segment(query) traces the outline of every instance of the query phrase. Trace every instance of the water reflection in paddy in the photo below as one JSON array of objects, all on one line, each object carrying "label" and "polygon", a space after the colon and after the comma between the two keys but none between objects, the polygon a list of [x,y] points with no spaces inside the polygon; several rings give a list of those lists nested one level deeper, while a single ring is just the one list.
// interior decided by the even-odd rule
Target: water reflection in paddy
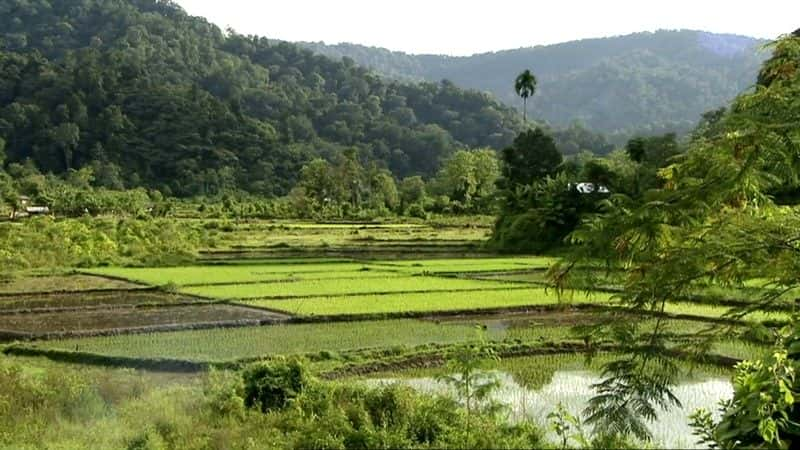
[{"label": "water reflection in paddy", "polygon": [[[555,372],[549,382],[538,388],[531,389],[521,385],[508,372],[496,372],[501,386],[493,395],[493,399],[507,406],[512,416],[518,419],[526,416],[546,427],[546,416],[561,403],[573,414],[580,413],[594,394],[591,385],[601,380],[597,374],[586,370],[564,370]],[[717,377],[706,377],[683,382],[672,390],[681,402],[682,408],[673,408],[668,411],[662,411],[657,420],[648,424],[658,447],[673,448],[699,448],[688,424],[688,415],[700,407],[715,411],[720,400],[732,397],[732,387],[727,378]],[[454,394],[450,387],[430,377],[418,378],[386,378],[367,380],[370,385],[382,385],[400,382],[424,392]]]}]

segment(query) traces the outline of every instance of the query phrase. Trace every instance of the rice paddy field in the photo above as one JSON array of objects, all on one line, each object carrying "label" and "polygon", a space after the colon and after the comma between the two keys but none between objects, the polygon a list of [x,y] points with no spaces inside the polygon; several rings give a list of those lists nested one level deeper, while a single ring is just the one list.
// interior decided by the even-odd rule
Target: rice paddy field
[{"label": "rice paddy field", "polygon": [[131,289],[142,286],[130,282],[121,280],[82,274],[73,274],[71,275],[31,276],[27,277],[13,278],[0,282],[0,295],[27,294],[34,292],[45,292],[60,291],[64,292],[108,290]]},{"label": "rice paddy field", "polygon": [[243,302],[244,304],[301,315],[325,315],[392,314],[397,313],[476,312],[487,310],[532,307],[530,308],[579,305],[607,304],[610,300],[610,295],[602,293],[587,294],[575,292],[569,297],[559,297],[554,291],[543,288],[529,288],[514,286],[487,289],[490,285],[486,287],[474,286],[472,290],[456,291],[429,291],[422,293],[386,294],[374,294],[351,296],[335,296],[277,300],[255,300]]},{"label": "rice paddy field", "polygon": [[21,294],[10,296],[0,297],[0,314],[18,313],[27,312],[58,311],[80,309],[98,309],[131,306],[162,305],[188,304],[197,303],[198,299],[188,296],[175,293],[169,293],[152,290],[135,289],[134,290],[107,292],[60,292]]},{"label": "rice paddy field", "polygon": [[189,323],[196,326],[209,323],[222,324],[241,321],[252,324],[259,324],[259,320],[264,320],[274,317],[267,312],[228,305],[209,304],[204,305],[168,306],[145,308],[118,308],[110,312],[102,309],[31,313],[27,314],[8,314],[0,317],[0,329],[12,332],[28,333],[32,335],[41,334],[67,334],[76,333],[91,334],[104,330],[112,330],[119,331],[184,323]]},{"label": "rice paddy field", "polygon": [[[592,385],[602,380],[597,372],[603,362],[610,360],[610,356],[604,355],[590,362],[577,355],[549,355],[502,360],[492,374],[499,384],[499,388],[491,394],[491,399],[504,406],[514,419],[527,419],[539,424],[546,430],[551,430],[545,418],[562,404],[568,411],[580,411],[594,394]],[[697,440],[688,424],[686,417],[698,408],[713,408],[722,399],[729,399],[734,393],[728,374],[714,367],[705,366],[695,367],[685,366],[674,392],[682,406],[666,411],[658,411],[656,420],[645,422],[654,439],[646,448],[697,448]],[[440,369],[410,370],[404,373],[381,373],[372,375],[360,382],[374,387],[398,383],[408,385],[422,392],[455,395],[451,387],[438,380],[436,376],[446,374]],[[548,436],[555,443],[559,438],[552,430]]]},{"label": "rice paddy field", "polygon": [[327,223],[268,221],[205,221],[201,227],[207,231],[206,241],[209,252],[231,250],[299,249],[321,249],[327,247],[350,248],[392,246],[397,247],[415,245],[422,247],[480,247],[490,234],[494,217],[473,217],[468,220],[455,219],[423,221],[416,223]]},{"label": "rice paddy field", "polygon": [[[394,351],[408,350],[418,346],[440,345],[475,341],[479,337],[475,327],[485,330],[481,335],[493,342],[509,344],[527,343],[537,346],[545,346],[551,343],[578,342],[579,338],[570,325],[590,323],[596,318],[590,313],[532,313],[503,318],[491,317],[458,317],[444,321],[433,318],[421,319],[399,319],[298,324],[279,324],[258,327],[218,328],[143,334],[130,334],[49,340],[36,343],[39,348],[66,351],[76,349],[111,357],[128,357],[152,359],[165,358],[212,363],[234,362],[278,355],[330,355],[355,351],[390,349]],[[743,356],[763,352],[763,347],[755,345],[737,346],[735,342],[727,341],[718,344],[719,353],[730,356]],[[707,326],[695,321],[671,320],[662,325],[675,334],[689,334],[703,329]]]},{"label": "rice paddy field", "polygon": [[[340,224],[208,221],[197,225],[219,239],[195,264],[179,267],[107,267],[83,269],[78,273],[47,276],[18,277],[0,284],[0,333],[27,333],[32,336],[111,330],[118,335],[89,338],[82,345],[71,341],[47,340],[29,344],[55,349],[84,348],[100,354],[156,357],[160,354],[199,360],[209,354],[209,361],[242,359],[279,354],[368,349],[445,343],[474,334],[470,327],[452,325],[452,317],[480,318],[487,329],[496,329],[510,314],[546,314],[536,333],[519,333],[520,327],[511,327],[506,336],[521,342],[547,339],[566,340],[572,326],[585,321],[583,312],[600,312],[618,308],[614,293],[607,290],[558,292],[547,286],[546,270],[559,258],[551,256],[501,256],[488,254],[456,257],[448,252],[428,252],[433,245],[469,242],[472,249],[477,249],[488,228],[487,221],[476,220],[451,223],[390,223]],[[779,322],[788,320],[789,312],[754,312],[742,317],[727,317],[727,306],[682,300],[665,305],[664,316],[708,326],[720,321]],[[280,242],[314,250],[328,248],[324,243],[360,250],[347,256],[331,256],[324,253],[296,256],[264,255],[264,249]],[[195,329],[206,324],[257,323],[266,317],[284,324],[280,326]],[[385,244],[419,244],[398,255],[386,256]],[[208,257],[232,249],[248,257]],[[142,334],[128,335],[131,328]]]},{"label": "rice paddy field", "polygon": [[[546,271],[559,257],[532,255],[494,255],[482,247],[489,225],[478,220],[474,223],[336,224],[250,222],[238,223],[207,222],[197,225],[205,231],[206,249],[193,264],[180,267],[100,267],[59,274],[25,274],[0,282],[0,348],[9,355],[44,358],[75,363],[90,359],[91,364],[171,371],[175,361],[187,363],[194,371],[213,366],[232,368],[256,360],[302,354],[321,377],[417,380],[423,385],[442,371],[448,354],[459,345],[485,338],[504,356],[496,368],[506,376],[509,392],[524,393],[533,403],[543,390],[575,383],[576,393],[563,398],[585,403],[587,385],[597,377],[596,366],[583,364],[587,342],[577,326],[592,325],[614,312],[616,320],[636,321],[644,332],[655,326],[657,316],[633,316],[618,304],[613,284],[560,293],[549,286]],[[744,302],[757,299],[763,287],[756,280],[738,290],[699,288],[697,300],[683,298],[666,304],[659,325],[671,334],[671,348],[681,352],[700,331],[725,328],[728,334],[708,344],[718,363],[704,368],[703,376],[729,377],[733,362],[763,355],[770,347],[747,337],[750,325],[782,323],[790,319],[790,309],[730,316],[730,307],[713,300],[722,297]],[[595,363],[609,356],[601,351]]]}]

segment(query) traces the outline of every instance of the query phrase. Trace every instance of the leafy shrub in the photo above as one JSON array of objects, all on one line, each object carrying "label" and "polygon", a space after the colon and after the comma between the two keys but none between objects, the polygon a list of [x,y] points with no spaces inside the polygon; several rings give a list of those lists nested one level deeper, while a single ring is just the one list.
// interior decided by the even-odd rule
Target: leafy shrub
[{"label": "leafy shrub", "polygon": [[0,223],[0,262],[5,270],[64,267],[87,267],[105,265],[176,265],[194,260],[199,242],[198,234],[189,226],[169,219],[134,220],[98,219],[89,218],[57,220],[47,217],[29,219],[24,224],[12,223]]},{"label": "leafy shrub", "polygon": [[405,216],[423,219],[427,219],[428,215],[423,206],[419,203],[416,203],[409,205],[405,212]]},{"label": "leafy shrub", "polygon": [[206,380],[204,388],[204,393],[206,401],[206,406],[211,414],[216,418],[223,418],[228,417],[242,420],[245,416],[245,404],[242,396],[244,390],[241,378],[229,372],[221,372],[212,370]]},{"label": "leafy shrub", "polygon": [[722,418],[718,423],[714,422],[709,411],[701,409],[691,415],[692,425],[701,442],[714,448],[794,448],[800,441],[800,379],[796,376],[800,368],[800,323],[796,322],[782,329],[774,353],[760,360],[745,361],[737,365],[733,379],[734,395],[732,399],[721,403]]},{"label": "leafy shrub", "polygon": [[506,251],[517,252],[528,252],[539,253],[544,252],[560,244],[565,235],[564,229],[546,223],[545,218],[533,211],[517,215],[503,216],[498,221],[492,243],[496,246]]},{"label": "leafy shrub", "polygon": [[154,430],[147,430],[135,436],[127,444],[126,450],[162,450],[168,448],[166,444],[159,434]]},{"label": "leafy shrub", "polygon": [[288,362],[280,361],[255,364],[244,371],[243,375],[244,383],[244,397],[245,405],[249,408],[258,408],[263,412],[286,407],[289,402],[297,397],[310,384],[310,379],[306,369],[299,361],[293,360]]}]

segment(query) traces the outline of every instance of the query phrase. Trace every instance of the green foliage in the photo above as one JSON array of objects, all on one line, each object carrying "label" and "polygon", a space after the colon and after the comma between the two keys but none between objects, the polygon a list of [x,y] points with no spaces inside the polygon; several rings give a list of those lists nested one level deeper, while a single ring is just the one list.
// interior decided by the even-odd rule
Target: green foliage
[{"label": "green foliage", "polygon": [[523,110],[523,118],[527,123],[527,102],[528,98],[533,96],[536,90],[537,80],[530,70],[527,69],[520,74],[519,74],[515,80],[514,87],[516,94],[522,98],[524,103]]},{"label": "green foliage", "polygon": [[375,170],[371,175],[369,181],[369,205],[373,208],[379,210],[383,209],[387,211],[396,211],[400,205],[400,195],[395,181],[390,172],[383,170]]},{"label": "green foliage", "polygon": [[[605,159],[597,159],[585,152],[572,156],[565,162],[556,147],[552,138],[538,128],[520,134],[512,146],[503,150],[503,176],[498,181],[504,199],[500,216],[496,223],[490,244],[503,251],[522,252],[545,252],[563,245],[563,240],[579,223],[583,216],[598,211],[600,201],[608,196],[601,189],[630,189],[631,170],[629,161],[620,161],[619,155],[613,154]],[[593,192],[579,192],[578,183],[591,183],[594,187]]]},{"label": "green foliage", "polygon": [[577,417],[573,415],[564,407],[562,403],[559,403],[556,410],[546,416],[550,421],[551,428],[558,437],[561,444],[561,449],[567,449],[570,440],[574,440],[583,448],[589,448],[590,444],[584,433],[581,420]]},{"label": "green foliage", "polygon": [[679,400],[671,393],[670,388],[677,372],[677,367],[674,361],[663,355],[665,348],[660,345],[643,352],[632,352],[632,356],[607,363],[603,368],[602,372],[605,379],[593,386],[597,393],[589,402],[585,412],[587,423],[593,425],[597,434],[605,436],[618,436],[623,438],[633,436],[640,440],[646,441],[651,438],[645,422],[656,420],[658,410],[680,405]]},{"label": "green foliage", "polygon": [[573,161],[563,164],[563,157],[556,147],[554,140],[540,128],[521,133],[515,140],[513,145],[504,149],[502,174],[497,183],[502,190],[503,201],[501,213],[495,225],[490,245],[505,251],[522,252],[543,252],[562,244],[563,238],[577,225],[581,214],[592,210],[598,198],[599,193],[585,195],[578,192],[572,184],[589,180],[580,179],[579,173],[582,169],[578,168]]},{"label": "green foliage", "polygon": [[[513,424],[501,417],[487,416],[475,422],[472,432],[463,429],[465,410],[448,397],[422,395],[407,387],[391,386],[368,388],[359,383],[312,382],[303,387],[302,393],[292,398],[291,407],[272,409],[266,415],[256,409],[244,409],[242,394],[247,374],[215,372],[196,383],[175,386],[174,375],[149,374],[124,370],[92,369],[39,363],[29,366],[0,357],[0,446],[11,448],[45,447],[50,448],[177,448],[194,449],[223,448],[454,448],[538,448],[545,444],[541,430],[529,423]],[[287,363],[274,362],[272,374],[288,372]]]},{"label": "green foliage", "polygon": [[563,157],[556,147],[554,140],[540,128],[525,131],[516,137],[512,145],[503,149],[502,153],[503,163],[502,182],[504,187],[512,189],[519,185],[526,185],[544,178],[549,175],[555,174],[557,167],[562,163]]},{"label": "green foliage", "polygon": [[720,405],[721,419],[717,424],[713,421],[709,412],[705,410],[698,410],[692,416],[692,424],[702,443],[718,448],[774,448],[781,449],[792,448],[800,438],[800,379],[796,378],[800,366],[800,326],[795,322],[782,330],[774,350],[768,357],[761,360],[747,361],[738,364],[733,379],[734,397]]},{"label": "green foliage", "polygon": [[[575,255],[551,269],[552,279],[562,287],[570,285],[570,278],[576,275],[572,268],[581,261],[603,259],[610,270],[625,274],[619,300],[634,311],[664,311],[670,299],[688,295],[698,285],[715,285],[722,288],[742,287],[747,281],[757,279],[767,288],[748,302],[734,308],[725,316],[739,318],[776,307],[784,294],[798,289],[797,271],[800,263],[797,231],[800,225],[796,210],[775,205],[769,194],[774,188],[797,182],[800,171],[795,159],[800,141],[796,124],[800,113],[800,69],[800,39],[787,36],[774,43],[776,56],[765,63],[762,73],[770,74],[769,83],[739,96],[724,117],[715,120],[720,132],[698,133],[686,152],[658,172],[659,184],[639,197],[616,193],[603,204],[603,214],[588,218],[570,238],[576,244]],[[628,356],[606,366],[608,375],[595,402],[597,418],[616,432],[639,434],[632,415],[649,416],[653,406],[670,402],[671,371],[661,367],[657,351],[663,344],[663,330],[659,327],[638,338],[634,326],[619,327],[615,341],[624,343],[645,340],[649,344],[630,348]],[[772,398],[752,429],[758,429],[762,445],[774,443],[777,426],[770,413],[781,411],[784,406]],[[702,355],[709,347],[708,337],[697,336],[685,344],[686,351]],[[770,395],[748,382],[741,395],[749,392]],[[620,414],[606,413],[609,404],[619,406]],[[632,154],[648,156],[635,144]],[[707,423],[707,417],[697,416],[697,424]],[[623,409],[638,403],[637,407],[627,411]],[[656,373],[649,365],[656,361]],[[603,283],[602,276],[592,282]],[[753,373],[763,371],[757,366]]]},{"label": "green foliage", "polygon": [[399,188],[401,202],[402,208],[407,208],[414,204],[423,204],[427,195],[425,182],[421,177],[417,176],[404,178],[401,182]]},{"label": "green foliage", "polygon": [[[625,151],[631,161],[638,165],[630,187],[616,191],[627,193],[632,196],[639,197],[648,190],[662,187],[663,180],[659,176],[659,171],[667,166],[680,154],[682,150],[677,141],[675,133],[669,133],[662,136],[640,137],[633,138],[626,144]],[[701,124],[699,127],[705,126]]]},{"label": "green foliage", "polygon": [[292,360],[287,362],[280,361],[260,363],[247,368],[243,373],[244,389],[244,403],[246,407],[259,409],[263,412],[286,407],[306,389],[311,381],[306,368],[299,360]]},{"label": "green foliage", "polygon": [[[451,373],[440,375],[437,379],[453,387],[456,392],[458,399],[464,403],[467,414],[467,421],[471,419],[472,414],[494,406],[486,403],[491,393],[499,388],[500,384],[494,373],[485,371],[491,364],[498,362],[499,358],[494,349],[485,342],[483,334],[478,336],[482,339],[477,343],[459,347],[448,362],[448,367]],[[465,426],[470,428],[470,421]]]},{"label": "green foliage", "polygon": [[500,105],[485,93],[460,89],[451,83],[402,84],[381,80],[367,69],[315,55],[292,44],[222,31],[203,19],[190,16],[175,3],[152,0],[98,2],[78,0],[25,2],[10,0],[0,6],[0,26],[7,37],[0,45],[0,138],[6,142],[6,163],[20,163],[30,158],[44,173],[66,174],[71,169],[94,168],[94,186],[155,188],[171,196],[217,195],[240,190],[267,196],[286,195],[297,181],[302,166],[317,158],[331,160],[355,147],[364,161],[373,161],[399,177],[417,175],[434,176],[440,161],[459,147],[506,146],[521,126],[521,119],[513,109]]},{"label": "green foliage", "polygon": [[148,191],[142,188],[125,190],[119,189],[121,185],[112,185],[113,190],[105,187],[94,187],[95,171],[93,167],[87,166],[78,170],[70,169],[61,178],[50,175],[45,176],[28,160],[25,165],[11,164],[7,175],[0,169],[0,196],[11,209],[20,209],[20,196],[30,197],[31,201],[27,206],[47,206],[50,213],[60,217],[73,217],[110,215],[141,218],[166,216],[171,210],[173,204],[158,191]]},{"label": "green foliage", "polygon": [[23,223],[0,222],[0,261],[6,270],[62,267],[87,267],[116,264],[161,265],[173,265],[187,262],[194,259],[198,244],[197,235],[184,224],[162,219],[143,220],[127,219],[77,219],[55,220],[46,217],[27,220]]},{"label": "green foliage", "polygon": [[[392,174],[387,170],[377,168],[374,164],[366,168],[360,163],[355,150],[347,150],[333,164],[321,159],[316,159],[303,166],[298,184],[288,196],[295,207],[294,215],[298,217],[308,217],[317,219],[374,217],[393,214],[400,207],[400,195]],[[416,177],[420,182],[424,183],[420,177]]]},{"label": "green foliage", "polygon": [[565,174],[560,174],[555,177],[537,181],[528,186],[518,188],[507,196],[504,210],[496,224],[491,241],[492,245],[505,251],[541,253],[564,245],[564,238],[578,225],[582,215],[596,211],[596,203],[605,196],[599,193],[589,194],[581,194],[574,188]]},{"label": "green foliage", "polygon": [[494,417],[488,417],[473,424],[473,430],[464,430],[463,425],[464,412],[451,399],[440,397],[427,397],[416,394],[408,388],[397,385],[368,390],[357,386],[334,385],[329,387],[322,386],[312,389],[297,402],[302,415],[290,423],[290,427],[297,431],[294,448],[503,448],[523,448],[540,446],[544,443],[540,430],[529,424],[512,425]]},{"label": "green foliage", "polygon": [[428,214],[425,210],[424,206],[419,203],[414,203],[409,205],[404,214],[408,217],[418,218],[423,219],[428,219]]},{"label": "green foliage", "polygon": [[496,183],[500,176],[500,169],[496,151],[489,149],[479,150],[459,150],[446,160],[433,183],[437,192],[447,196],[452,205],[441,205],[445,208],[450,206],[452,212],[477,212],[486,213],[490,212],[496,188]]},{"label": "green foliage", "polygon": [[579,122],[573,122],[566,128],[554,128],[550,132],[553,137],[560,152],[564,155],[575,155],[581,152],[586,151],[598,156],[607,154],[614,150],[614,146],[604,134],[587,129],[583,123]]}]

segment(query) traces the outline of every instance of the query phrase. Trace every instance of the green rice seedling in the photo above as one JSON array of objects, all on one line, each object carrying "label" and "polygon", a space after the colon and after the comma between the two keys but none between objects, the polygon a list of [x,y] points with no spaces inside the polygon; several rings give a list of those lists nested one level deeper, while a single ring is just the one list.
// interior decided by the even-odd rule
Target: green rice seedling
[{"label": "green rice seedling", "polygon": [[306,264],[288,263],[284,264],[276,263],[269,264],[245,265],[205,265],[161,268],[101,268],[93,269],[87,272],[99,275],[107,275],[141,282],[153,285],[163,285],[171,282],[180,285],[204,283],[230,283],[260,281],[288,278],[293,275],[323,274],[337,272],[355,272],[363,268],[365,264],[355,263],[316,263]]},{"label": "green rice seedling", "polygon": [[64,350],[76,350],[104,355],[143,358],[170,358],[208,362],[222,362],[280,354],[316,353],[321,351],[334,352],[372,348],[386,348],[394,346],[414,346],[436,343],[452,343],[475,339],[474,327],[468,326],[446,326],[427,321],[401,320],[285,325],[223,329],[213,329],[58,340],[38,343],[37,347]]},{"label": "green rice seedling", "polygon": [[357,295],[376,293],[411,292],[459,291],[468,290],[511,289],[518,286],[510,283],[420,276],[379,276],[371,277],[375,272],[355,272],[351,277],[328,279],[310,279],[273,283],[251,284],[239,284],[192,287],[181,289],[185,293],[217,298],[236,298],[240,299],[259,298],[280,298],[341,295],[346,294]]},{"label": "green rice seedling", "polygon": [[590,303],[608,304],[611,300],[611,295],[603,293],[587,294],[580,292],[568,292],[560,297],[554,291],[541,288],[525,288],[520,289],[462,292],[435,292],[387,295],[372,295],[351,297],[345,296],[318,297],[286,300],[257,300],[246,302],[246,304],[284,311],[292,314],[309,315],[377,314],[412,312],[427,312],[473,310],[565,304]]},{"label": "green rice seedling", "polygon": [[467,272],[517,270],[547,268],[558,260],[557,259],[548,257],[514,257],[510,258],[473,258],[451,259],[440,259],[397,261],[378,261],[377,264],[393,266],[410,269],[417,271],[421,269],[432,272]]}]

